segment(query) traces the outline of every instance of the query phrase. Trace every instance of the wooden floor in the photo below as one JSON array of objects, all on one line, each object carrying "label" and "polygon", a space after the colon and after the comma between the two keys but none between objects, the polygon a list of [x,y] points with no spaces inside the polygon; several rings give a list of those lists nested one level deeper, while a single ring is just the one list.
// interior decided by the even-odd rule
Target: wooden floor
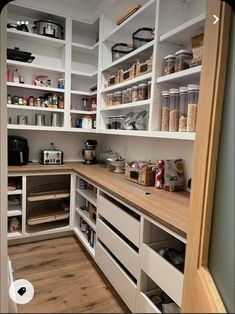
[{"label": "wooden floor", "polygon": [[9,254],[12,261],[14,272],[14,280],[19,279],[27,279],[33,284],[35,291],[34,299],[28,304],[18,306],[18,311],[22,313],[130,313],[122,301],[89,255],[74,236],[67,237],[14,246],[9,248]]}]

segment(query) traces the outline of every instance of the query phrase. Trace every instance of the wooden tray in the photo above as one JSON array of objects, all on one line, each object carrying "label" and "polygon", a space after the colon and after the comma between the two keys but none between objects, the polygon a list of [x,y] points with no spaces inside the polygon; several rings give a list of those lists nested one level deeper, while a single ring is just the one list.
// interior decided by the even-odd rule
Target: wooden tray
[{"label": "wooden tray", "polygon": [[46,207],[42,208],[38,207],[38,209],[34,209],[30,214],[27,219],[27,223],[30,225],[35,225],[49,222],[61,220],[65,220],[65,219],[69,218],[69,212],[65,211],[64,207],[60,205],[58,205],[54,207]]},{"label": "wooden tray", "polygon": [[41,192],[32,193],[28,196],[27,200],[30,201],[34,202],[37,201],[49,200],[60,199],[66,198],[70,196],[70,194],[68,190],[59,190],[55,191]]},{"label": "wooden tray", "polygon": [[127,10],[125,13],[117,18],[117,25],[120,25],[122,23],[132,15],[140,8],[143,6],[140,4],[136,4],[136,5]]}]

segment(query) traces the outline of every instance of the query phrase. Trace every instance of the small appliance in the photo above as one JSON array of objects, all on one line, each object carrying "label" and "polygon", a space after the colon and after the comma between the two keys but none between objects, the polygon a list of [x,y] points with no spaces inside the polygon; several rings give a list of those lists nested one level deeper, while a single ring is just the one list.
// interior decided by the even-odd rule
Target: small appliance
[{"label": "small appliance", "polygon": [[63,151],[55,149],[54,145],[52,142],[50,145],[50,149],[44,149],[40,151],[40,163],[44,165],[59,165],[63,164],[63,158],[64,156]]},{"label": "small appliance", "polygon": [[29,153],[29,149],[27,139],[23,137],[17,136],[8,136],[8,165],[11,166],[18,166],[25,165],[28,163]]},{"label": "small appliance", "polygon": [[59,23],[49,20],[36,20],[38,21],[34,21],[34,25],[33,29],[35,32],[35,33],[40,35],[47,36],[55,38],[62,39],[63,35],[63,28]]},{"label": "small appliance", "polygon": [[84,163],[87,164],[92,164],[96,163],[96,150],[95,150],[97,145],[97,141],[95,140],[87,140],[85,143],[85,149],[82,150],[83,157],[84,159]]}]

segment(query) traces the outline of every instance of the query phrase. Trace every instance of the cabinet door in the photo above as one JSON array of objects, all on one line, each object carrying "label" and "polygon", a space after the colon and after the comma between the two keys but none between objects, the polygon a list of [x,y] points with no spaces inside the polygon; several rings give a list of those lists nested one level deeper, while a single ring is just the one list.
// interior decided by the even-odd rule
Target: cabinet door
[{"label": "cabinet door", "polygon": [[[218,170],[217,165],[217,158],[218,154],[222,112],[223,106],[225,80],[226,74],[227,56],[229,39],[230,17],[230,9],[228,5],[220,1],[208,0],[204,44],[204,50],[202,70],[201,76],[197,130],[194,154],[193,176],[192,183],[192,193],[190,203],[190,222],[189,226],[186,257],[184,290],[182,312],[211,313],[222,313],[226,312],[226,306],[225,301],[218,284],[215,279],[211,265],[211,256],[210,252],[211,238],[211,219],[214,214],[213,210],[217,204],[214,202],[215,196],[215,183]],[[212,15],[217,15],[219,18],[219,23],[213,24],[214,19]],[[220,182],[220,188],[225,188],[224,182]],[[227,252],[233,249],[234,248],[227,248]],[[225,263],[227,256],[224,256]]]}]

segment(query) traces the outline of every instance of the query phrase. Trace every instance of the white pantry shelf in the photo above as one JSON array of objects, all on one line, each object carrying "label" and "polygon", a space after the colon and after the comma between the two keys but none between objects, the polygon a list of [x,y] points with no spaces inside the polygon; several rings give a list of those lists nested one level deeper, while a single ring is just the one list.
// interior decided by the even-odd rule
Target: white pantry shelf
[{"label": "white pantry shelf", "polygon": [[97,207],[97,199],[92,191],[91,191],[87,189],[77,189],[76,191],[87,200],[96,207]]},{"label": "white pantry shelf", "polygon": [[202,14],[194,18],[164,34],[160,36],[160,42],[161,42],[167,41],[178,45],[180,44],[185,46],[190,39],[190,38],[202,32],[203,32],[206,15]]},{"label": "white pantry shelf", "polygon": [[7,29],[7,34],[9,38],[26,41],[30,41],[30,43],[32,43],[54,47],[60,48],[64,47],[65,43],[65,40],[58,39],[41,35],[40,35],[33,33],[20,31],[12,29]]},{"label": "white pantry shelf", "polygon": [[22,194],[22,190],[21,189],[17,189],[15,190],[8,190],[8,195],[21,195]]},{"label": "white pantry shelf", "polygon": [[133,63],[135,60],[132,61],[133,58],[134,60],[137,56],[141,56],[142,54],[146,55],[146,51],[148,54],[150,49],[151,50],[153,49],[154,41],[153,39],[152,41],[135,50],[124,56],[115,61],[110,64],[106,66],[102,69],[102,72],[119,68],[121,63]]},{"label": "white pantry shelf", "polygon": [[98,50],[99,42],[95,43],[97,44],[91,45],[80,44],[73,42],[72,43],[72,50],[76,52],[76,51],[78,52],[85,53],[93,55],[97,55],[98,54]]},{"label": "white pantry shelf", "polygon": [[22,215],[22,211],[20,210],[16,210],[18,209],[14,210],[8,210],[7,215],[9,217],[21,216]]},{"label": "white pantry shelf", "polygon": [[150,99],[146,99],[148,100],[139,101],[131,103],[121,104],[122,105],[117,105],[102,107],[100,109],[101,112],[104,111],[123,110],[121,109],[137,108],[137,109],[141,107],[148,107],[150,104]]},{"label": "white pantry shelf", "polygon": [[72,127],[67,131],[78,133],[100,133],[95,129],[90,129],[78,128]]},{"label": "white pantry shelf", "polygon": [[13,239],[20,238],[22,237],[22,233],[20,232],[8,232],[7,238],[9,239]]},{"label": "white pantry shelf", "polygon": [[52,108],[41,107],[27,106],[17,105],[7,104],[7,108],[9,109],[26,110],[40,111],[49,112],[57,112],[64,113],[64,109]]},{"label": "white pantry shelf", "polygon": [[64,127],[59,127],[45,126],[29,125],[24,125],[12,124],[8,124],[7,127],[8,129],[17,130],[27,130],[44,131],[66,131]]},{"label": "white pantry shelf", "polygon": [[77,76],[81,76],[90,77],[90,78],[98,75],[98,71],[97,70],[91,73],[76,71],[71,71],[71,74]]},{"label": "white pantry shelf", "polygon": [[87,239],[81,230],[77,227],[74,228],[74,233],[76,234],[79,239],[83,244],[87,250],[94,259],[95,256],[95,249],[90,246]]},{"label": "white pantry shelf", "polygon": [[185,83],[187,80],[187,83],[195,83],[193,82],[199,83],[201,70],[201,66],[198,66],[191,68],[181,71],[173,73],[168,75],[162,76],[157,78],[157,83],[175,82],[176,83]]},{"label": "white pantry shelf", "polygon": [[61,68],[61,69],[57,67],[52,67],[40,65],[33,62],[31,63],[23,62],[12,60],[7,59],[7,65],[14,66],[20,68],[28,68],[34,70],[43,70],[52,72],[63,73],[65,72],[65,70]]},{"label": "white pantry shelf", "polygon": [[90,95],[92,94],[90,92],[82,91],[71,90],[70,93],[74,95],[91,96]]},{"label": "white pantry shelf", "polygon": [[66,91],[63,89],[49,87],[37,86],[28,84],[24,84],[11,82],[7,82],[7,86],[10,87],[14,87],[28,89],[38,90],[54,92],[63,93]]},{"label": "white pantry shelf", "polygon": [[81,210],[80,208],[76,208],[77,215],[78,213],[89,225],[95,232],[96,230],[96,226],[94,222],[90,219],[88,211]]},{"label": "white pantry shelf", "polygon": [[122,89],[120,88],[131,86],[142,81],[149,80],[152,78],[152,72],[145,74],[134,78],[129,80],[127,80],[121,83],[113,85],[103,89],[101,92],[104,93],[119,89]]},{"label": "white pantry shelf", "polygon": [[95,111],[91,111],[77,110],[70,110],[70,113],[73,114],[80,114],[91,115],[95,115],[98,113]]}]

